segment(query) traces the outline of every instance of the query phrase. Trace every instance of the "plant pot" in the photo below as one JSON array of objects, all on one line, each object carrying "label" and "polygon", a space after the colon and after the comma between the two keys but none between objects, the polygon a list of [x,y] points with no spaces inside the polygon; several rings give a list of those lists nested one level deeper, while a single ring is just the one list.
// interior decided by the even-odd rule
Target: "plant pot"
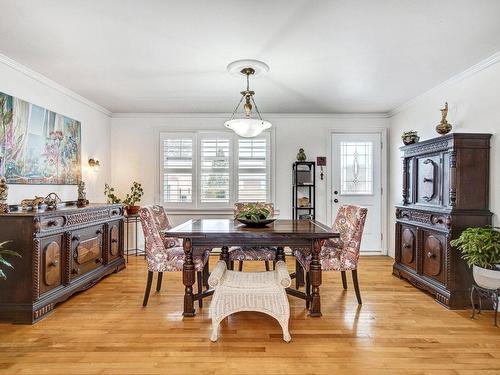
[{"label": "plant pot", "polygon": [[[473,265],[473,274],[474,280],[478,286],[488,289],[496,289],[500,288],[500,269],[499,265],[496,265],[496,269],[487,269]],[[500,298],[497,302],[497,311],[500,311]]]},{"label": "plant pot", "polygon": [[420,137],[417,135],[413,136],[407,136],[403,138],[403,143],[406,145],[408,145],[416,143],[420,140]]},{"label": "plant pot", "polygon": [[127,206],[126,211],[127,211],[127,215],[134,215],[138,214],[139,210],[140,210],[140,206]]}]

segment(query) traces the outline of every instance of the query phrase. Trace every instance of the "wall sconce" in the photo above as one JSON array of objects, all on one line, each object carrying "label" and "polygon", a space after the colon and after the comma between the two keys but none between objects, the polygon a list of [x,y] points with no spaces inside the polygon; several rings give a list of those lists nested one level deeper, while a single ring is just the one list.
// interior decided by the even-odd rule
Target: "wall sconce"
[{"label": "wall sconce", "polygon": [[93,171],[97,173],[98,172],[100,168],[100,164],[99,160],[92,158],[91,157],[88,161],[88,163],[90,167]]}]

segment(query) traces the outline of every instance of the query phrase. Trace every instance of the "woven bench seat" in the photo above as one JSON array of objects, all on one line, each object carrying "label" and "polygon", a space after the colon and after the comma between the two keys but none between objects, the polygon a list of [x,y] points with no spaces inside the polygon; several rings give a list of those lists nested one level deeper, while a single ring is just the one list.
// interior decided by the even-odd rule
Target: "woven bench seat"
[{"label": "woven bench seat", "polygon": [[224,261],[219,261],[210,276],[208,282],[210,286],[215,289],[210,308],[210,316],[212,320],[212,330],[211,341],[217,341],[220,322],[226,317],[234,313],[245,311],[255,311],[269,315],[276,319],[282,328],[284,341],[290,341],[291,337],[288,330],[288,326],[290,311],[289,304],[285,289],[290,286],[291,280],[286,265],[283,261],[277,261],[275,271],[257,272],[239,272],[228,270]]}]

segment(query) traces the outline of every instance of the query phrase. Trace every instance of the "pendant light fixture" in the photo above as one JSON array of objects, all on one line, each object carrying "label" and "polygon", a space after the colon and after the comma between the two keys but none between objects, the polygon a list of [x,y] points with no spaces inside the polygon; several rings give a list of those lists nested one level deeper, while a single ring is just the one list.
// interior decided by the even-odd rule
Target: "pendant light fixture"
[{"label": "pendant light fixture", "polygon": [[[268,71],[269,67],[263,62],[255,60],[238,60],[228,65],[227,69],[231,73],[246,76],[246,90],[241,92],[241,98],[232,114],[231,118],[223,124],[224,126],[232,130],[238,135],[242,137],[249,138],[256,137],[263,131],[270,128],[272,125],[270,122],[263,120],[254,99],[255,92],[250,90],[249,83],[250,76],[254,76]],[[243,100],[246,103],[243,105],[244,117],[240,118],[234,118]],[[252,109],[255,108],[256,117],[252,115]]]}]

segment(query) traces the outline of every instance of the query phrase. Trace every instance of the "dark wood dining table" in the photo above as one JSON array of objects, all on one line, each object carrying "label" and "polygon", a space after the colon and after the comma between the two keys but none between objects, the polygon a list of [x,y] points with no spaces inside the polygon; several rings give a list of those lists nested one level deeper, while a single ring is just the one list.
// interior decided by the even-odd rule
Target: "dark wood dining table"
[{"label": "dark wood dining table", "polygon": [[312,255],[310,270],[311,293],[309,297],[300,291],[288,288],[287,293],[305,299],[309,302],[310,310],[310,316],[317,317],[321,316],[320,286],[322,281],[322,274],[319,256],[323,242],[330,238],[338,238],[339,234],[320,222],[309,220],[277,220],[263,228],[252,228],[232,219],[192,219],[165,232],[165,236],[183,239],[184,258],[183,273],[183,283],[185,287],[184,306],[183,316],[190,317],[195,316],[194,301],[205,296],[193,293],[193,285],[195,281],[195,269],[193,259],[193,253],[205,251],[214,248],[221,248],[220,259],[225,261],[229,265],[229,246],[239,246],[247,248],[276,247],[276,260],[285,261],[284,247],[288,246],[295,250],[299,250]]}]

